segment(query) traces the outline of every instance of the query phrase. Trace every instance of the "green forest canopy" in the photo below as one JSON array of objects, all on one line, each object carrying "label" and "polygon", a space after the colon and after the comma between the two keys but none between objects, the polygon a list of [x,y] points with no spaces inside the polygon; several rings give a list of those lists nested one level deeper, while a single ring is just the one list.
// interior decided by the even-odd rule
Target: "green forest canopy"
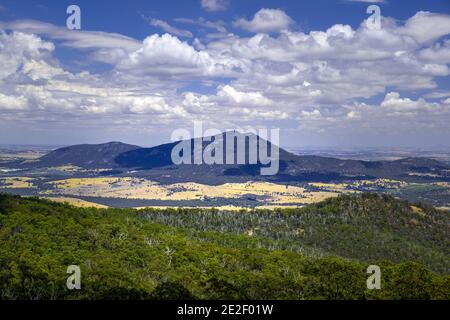
[{"label": "green forest canopy", "polygon": [[[77,208],[40,199],[5,195],[0,195],[0,299],[449,299],[449,216],[447,212],[420,205],[412,206],[406,202],[386,196],[364,194],[357,196],[344,196],[300,209],[269,211],[229,212],[212,209],[181,209],[151,210]],[[371,264],[380,265],[382,273],[382,290],[367,290],[367,267]],[[68,290],[66,286],[68,265],[79,265],[81,269],[81,290]]]}]

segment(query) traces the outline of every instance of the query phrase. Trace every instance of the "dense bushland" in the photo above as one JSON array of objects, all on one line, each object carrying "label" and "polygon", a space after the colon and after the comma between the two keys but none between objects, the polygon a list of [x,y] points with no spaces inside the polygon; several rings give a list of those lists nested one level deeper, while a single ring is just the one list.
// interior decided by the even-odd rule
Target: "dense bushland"
[{"label": "dense bushland", "polygon": [[[228,233],[252,235],[254,241],[245,241],[244,245],[251,247],[286,250],[305,254],[309,256],[340,256],[370,262],[384,259],[395,262],[412,261],[422,263],[434,271],[444,273],[449,273],[450,258],[450,218],[447,212],[420,204],[413,206],[408,203],[386,195],[364,194],[358,196],[343,196],[299,209],[267,210],[257,210],[236,212],[200,209],[143,210],[143,215],[150,221],[181,228],[188,228],[189,234],[200,239],[204,236],[204,231],[216,231]],[[223,237],[212,235],[210,240],[214,240],[222,245],[227,245],[229,236]],[[201,235],[193,231],[202,231]],[[240,247],[244,244],[234,243]]]},{"label": "dense bushland", "polygon": [[[84,209],[37,199],[0,195],[0,298],[5,299],[449,299],[450,278],[448,274],[448,214],[431,208],[415,207],[391,198],[368,195],[335,199],[297,210],[266,211],[230,213],[213,210],[176,210]],[[368,290],[366,286],[368,264],[378,264],[382,271],[382,290]],[[66,270],[68,265],[80,265],[82,290],[69,291],[66,287]],[[387,246],[378,248],[370,241],[383,241]],[[386,236],[381,240],[376,240],[379,234]]]}]

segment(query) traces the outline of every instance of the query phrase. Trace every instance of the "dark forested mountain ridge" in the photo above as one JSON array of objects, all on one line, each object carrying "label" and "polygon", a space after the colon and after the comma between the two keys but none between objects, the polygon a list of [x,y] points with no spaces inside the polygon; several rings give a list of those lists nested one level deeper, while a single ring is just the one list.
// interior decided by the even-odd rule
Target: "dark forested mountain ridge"
[{"label": "dark forested mountain ridge", "polygon": [[[272,181],[276,182],[329,181],[352,179],[372,179],[379,178],[396,179],[413,182],[450,181],[450,166],[436,160],[424,158],[409,158],[392,161],[374,161],[348,160],[317,156],[301,156],[293,154],[267,142],[268,151],[275,147],[279,154],[278,171],[276,175],[270,176],[260,175],[261,167],[268,167],[261,163],[259,156],[260,143],[266,141],[256,136],[257,146],[256,154],[258,155],[256,163],[250,161],[249,135],[243,138],[245,142],[244,152],[245,164],[237,164],[238,144],[233,144],[231,149],[226,147],[226,136],[222,134],[224,147],[223,152],[223,164],[188,164],[175,165],[172,160],[172,150],[179,142],[164,144],[149,148],[143,148],[118,142],[95,145],[78,145],[57,149],[34,161],[27,161],[20,164],[20,168],[33,167],[48,167],[68,165],[75,165],[83,168],[116,169],[118,173],[133,171],[136,175],[159,180],[163,174],[170,177],[169,182],[178,182],[189,181],[203,183],[219,183],[251,180]],[[190,139],[192,163],[196,152],[203,152],[220,136],[216,136],[200,143],[200,149],[193,149],[198,139]],[[234,156],[233,164],[227,164],[226,160],[231,151]]]},{"label": "dark forested mountain ridge", "polygon": [[110,143],[98,144],[84,144],[65,147],[54,150],[35,161],[22,163],[20,166],[25,167],[29,166],[34,167],[49,167],[69,165],[78,166],[84,168],[111,168],[117,166],[115,160],[117,156],[125,152],[140,148],[141,147],[117,142],[108,142]]}]

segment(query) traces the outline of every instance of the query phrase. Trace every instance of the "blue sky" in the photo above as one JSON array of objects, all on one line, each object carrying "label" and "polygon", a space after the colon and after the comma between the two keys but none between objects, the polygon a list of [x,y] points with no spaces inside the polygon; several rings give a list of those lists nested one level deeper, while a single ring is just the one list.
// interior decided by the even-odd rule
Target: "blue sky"
[{"label": "blue sky", "polygon": [[[144,145],[152,145],[170,140],[171,131],[181,127],[192,128],[192,122],[202,120],[205,126],[222,130],[239,128],[276,127],[281,129],[281,145],[293,147],[310,146],[417,146],[450,145],[450,131],[447,124],[450,119],[450,2],[442,0],[420,1],[330,1],[230,1],[212,0],[170,1],[17,1],[3,0],[0,6],[0,68],[7,71],[0,73],[0,143],[20,143],[57,144],[92,143],[117,140]],[[66,7],[76,3],[81,9],[82,31],[66,30]],[[369,30],[365,23],[369,2],[381,7],[381,30]]]},{"label": "blue sky", "polygon": [[[101,30],[109,32],[119,32],[136,38],[143,39],[151,32],[161,32],[156,28],[149,28],[139,17],[139,13],[160,18],[166,20],[182,17],[202,17],[213,20],[220,19],[229,22],[238,17],[250,17],[261,8],[279,8],[287,12],[298,24],[301,29],[305,31],[326,29],[336,23],[345,23],[355,27],[366,17],[365,10],[370,3],[340,0],[336,1],[330,0],[299,1],[285,0],[274,0],[270,1],[256,0],[234,1],[230,0],[226,10],[214,11],[203,10],[200,1],[196,0],[136,1],[81,0],[75,1],[63,1],[43,0],[31,1],[3,0],[1,4],[9,10],[2,12],[2,18],[9,19],[34,19],[49,22],[58,25],[65,25],[66,17],[64,13],[68,5],[77,3],[83,10],[83,27],[89,30]],[[450,2],[445,0],[391,0],[377,4],[383,9],[383,15],[395,17],[400,20],[406,20],[420,10],[445,13],[450,13]],[[241,33],[238,28],[234,32]]]},{"label": "blue sky", "polygon": [[[30,1],[2,0],[3,6],[9,9],[0,11],[0,18],[7,20],[30,19],[48,22],[56,25],[65,26],[67,15],[64,14],[67,7],[72,4],[78,4],[82,10],[82,17],[83,29],[118,33],[142,40],[150,34],[164,32],[161,28],[149,25],[140,15],[158,18],[170,22],[178,18],[204,18],[211,21],[220,20],[230,24],[233,20],[243,17],[251,18],[260,8],[279,8],[286,12],[295,20],[297,29],[307,32],[314,30],[324,30],[337,23],[350,24],[354,29],[368,16],[364,10],[371,4],[363,1],[329,0],[299,1],[285,0],[265,1],[261,0],[229,1],[226,10],[213,11],[203,10],[199,0],[177,0],[155,1],[142,0],[120,1],[98,0],[61,1],[47,0]],[[442,0],[433,0],[429,1],[419,0],[393,0],[374,4],[379,5],[382,9],[382,14],[402,21],[406,20],[420,10],[433,12],[450,13],[450,1]],[[189,29],[194,35],[202,36],[205,32],[205,28],[195,27],[181,23],[172,23],[177,27]],[[252,33],[238,28],[231,28],[234,33],[244,36],[248,36]],[[63,52],[58,56],[64,60],[66,54],[70,56],[70,52]]]}]

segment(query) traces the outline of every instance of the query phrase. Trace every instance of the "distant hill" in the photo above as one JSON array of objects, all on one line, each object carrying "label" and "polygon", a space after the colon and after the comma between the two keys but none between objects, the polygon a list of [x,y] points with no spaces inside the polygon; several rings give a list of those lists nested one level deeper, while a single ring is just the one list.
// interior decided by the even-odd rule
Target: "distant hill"
[{"label": "distant hill", "polygon": [[[120,155],[116,159],[116,163],[122,167],[131,167],[145,169],[149,169],[172,165],[173,165],[171,157],[172,150],[180,141],[147,148],[143,148],[127,152]],[[249,156],[250,154],[250,139],[254,139],[257,146],[256,154],[259,152],[259,147],[261,143],[267,144],[268,149],[272,148],[272,144],[269,142],[253,134],[242,134],[234,131],[235,139],[233,147],[234,148],[226,149],[227,142],[227,135],[224,133],[211,137],[205,138],[201,145],[202,145],[201,152],[203,153],[210,144],[221,139],[224,146],[223,155],[223,163],[226,163],[227,155],[232,152],[234,155],[234,163],[237,163],[237,155],[238,151],[237,140],[245,141],[245,148],[244,152],[245,156],[245,164],[250,164]],[[191,150],[191,157],[193,160],[196,151],[194,147],[196,143],[200,143],[200,139],[190,139]],[[274,145],[273,146],[280,152],[280,158],[285,158],[289,156],[295,156],[284,150]],[[259,155],[257,155],[257,162],[260,163]]]},{"label": "distant hill", "polygon": [[[413,182],[450,181],[450,166],[436,160],[424,158],[408,158],[392,161],[377,161],[345,160],[328,157],[301,155],[296,155],[275,146],[279,152],[279,172],[273,176],[264,176],[260,174],[260,169],[266,165],[261,164],[259,156],[255,165],[249,162],[249,144],[250,138],[255,138],[259,149],[261,142],[267,142],[258,136],[237,134],[237,139],[243,138],[245,142],[245,164],[217,164],[213,165],[201,164],[190,164],[174,165],[171,158],[172,148],[180,142],[164,144],[149,148],[143,148],[118,142],[95,145],[79,145],[62,148],[55,150],[33,162],[22,163],[22,166],[35,167],[46,167],[66,165],[70,164],[90,169],[97,168],[110,168],[120,173],[149,178],[165,183],[184,182],[188,181],[211,184],[219,184],[229,182],[244,182],[249,180],[279,182],[328,181],[334,181],[383,178],[396,179]],[[219,135],[202,142],[201,152],[220,137]],[[237,144],[233,149],[225,150],[223,155],[224,161],[230,151],[236,155]],[[194,147],[196,140],[191,139],[191,155],[194,159]],[[224,145],[226,145],[226,135],[222,134]],[[272,145],[268,141],[268,150]]]},{"label": "distant hill", "polygon": [[[431,181],[437,177],[441,180],[450,180],[450,166],[436,160],[424,158],[409,158],[393,161],[377,161],[345,160],[327,157],[315,156],[301,156],[293,154],[279,147],[279,173],[274,176],[260,176],[260,169],[263,165],[258,160],[258,164],[250,164],[248,160],[249,148],[249,140],[247,136],[245,148],[246,162],[242,165],[233,164],[207,165],[173,165],[171,158],[171,150],[178,142],[160,145],[150,148],[140,148],[119,155],[115,160],[119,167],[136,169],[140,171],[137,175],[150,176],[154,179],[165,182],[184,181],[192,181],[206,183],[217,183],[247,181],[250,177],[253,180],[276,181],[326,181],[352,179],[365,179],[380,178],[399,179],[411,181]],[[209,142],[203,142],[202,151],[219,136],[215,136]],[[236,154],[236,145],[233,150],[224,150],[224,160],[228,151],[232,151]],[[258,144],[266,141],[257,136]],[[194,141],[192,138],[191,143],[192,147],[191,152],[193,158],[193,152]],[[223,134],[224,144],[227,140]],[[269,141],[268,150],[272,146]]]},{"label": "distant hill", "polygon": [[412,260],[423,264],[436,272],[449,273],[450,253],[450,240],[448,227],[450,220],[448,213],[423,204],[413,204],[385,195],[364,193],[357,195],[342,195],[336,198],[329,198],[321,202],[294,209],[262,210],[236,212],[222,212],[218,215],[214,210],[202,210],[201,215],[202,219],[198,219],[199,213],[194,210],[173,210],[166,213],[154,214],[151,209],[144,210],[143,215],[150,221],[177,227],[181,226],[198,230],[240,234],[252,229],[253,237],[266,237],[273,241],[272,245],[278,249],[295,251],[312,254],[329,254],[367,262],[382,260],[401,262]]},{"label": "distant hill", "polygon": [[32,163],[27,163],[23,165],[38,167],[50,167],[68,165],[78,166],[84,168],[112,168],[117,166],[114,160],[117,156],[125,152],[140,148],[139,146],[131,145],[118,142],[108,142],[110,143],[98,144],[86,144],[70,146],[57,149],[45,155]]}]

